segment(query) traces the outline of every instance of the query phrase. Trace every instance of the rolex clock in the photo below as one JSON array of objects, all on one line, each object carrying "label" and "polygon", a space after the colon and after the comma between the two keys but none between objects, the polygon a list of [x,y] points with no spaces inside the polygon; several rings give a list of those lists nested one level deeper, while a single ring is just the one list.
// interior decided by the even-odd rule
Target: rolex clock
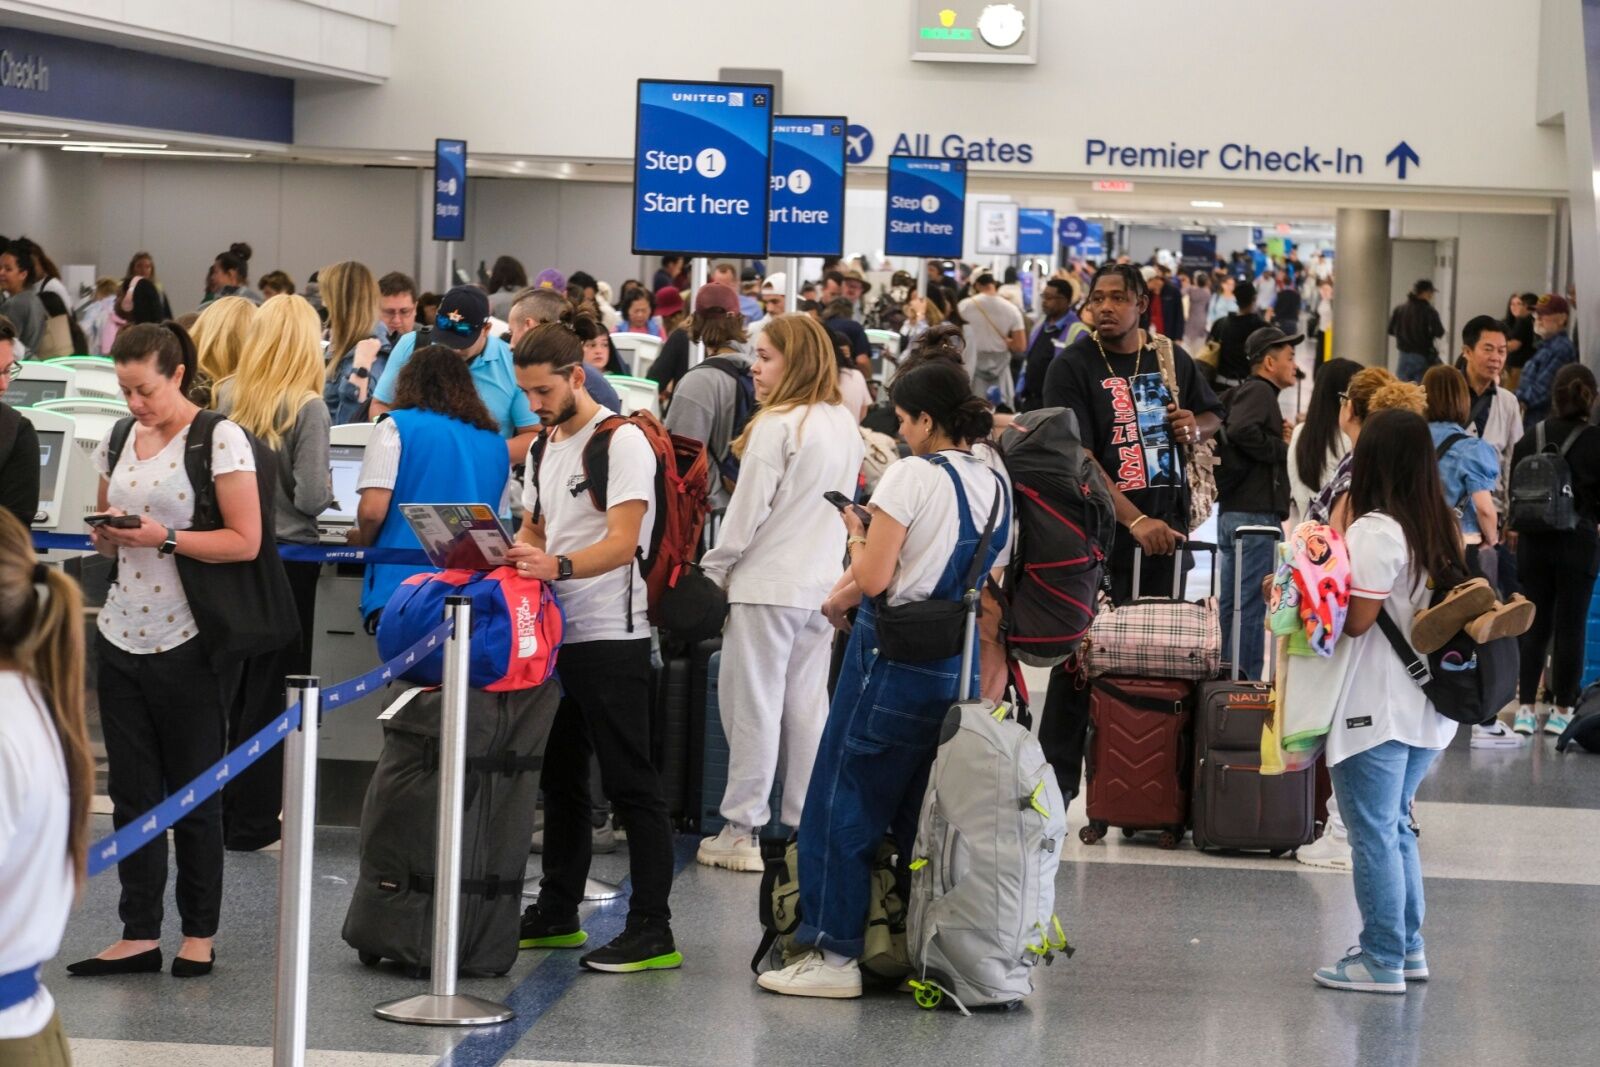
[{"label": "rolex clock", "polygon": [[1040,0],[1010,0],[1006,2],[981,0],[913,0],[913,43],[911,59],[915,61],[1036,64]]}]

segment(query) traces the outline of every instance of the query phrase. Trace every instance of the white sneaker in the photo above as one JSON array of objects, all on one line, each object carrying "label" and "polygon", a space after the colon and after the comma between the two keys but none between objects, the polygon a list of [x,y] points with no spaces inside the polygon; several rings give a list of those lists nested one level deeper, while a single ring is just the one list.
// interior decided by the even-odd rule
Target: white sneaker
[{"label": "white sneaker", "polygon": [[757,983],[763,989],[784,995],[839,999],[856,998],[862,996],[862,979],[858,963],[852,959],[843,967],[829,967],[819,951],[809,951],[791,966],[778,970],[764,972],[757,977]]},{"label": "white sneaker", "polygon": [[1296,860],[1303,864],[1317,868],[1348,872],[1353,869],[1352,852],[1346,836],[1337,834],[1330,829],[1326,831],[1315,842],[1298,848],[1295,853]]},{"label": "white sneaker", "polygon": [[1497,720],[1487,725],[1473,725],[1470,746],[1474,749],[1492,749],[1517,748],[1522,745],[1523,739],[1511,731],[1501,722]]},{"label": "white sneaker", "polygon": [[1559,736],[1566,731],[1572,720],[1572,709],[1566,709],[1553,706],[1543,728],[1544,733],[1553,736]]},{"label": "white sneaker", "polygon": [[730,824],[725,824],[716,836],[703,839],[698,848],[696,858],[699,863],[706,866],[736,871],[759,873],[763,871],[764,867],[759,845],[751,832],[740,833]]},{"label": "white sneaker", "polygon": [[1523,736],[1530,736],[1537,732],[1538,726],[1536,711],[1532,706],[1524,704],[1519,707],[1512,726],[1514,732]]}]

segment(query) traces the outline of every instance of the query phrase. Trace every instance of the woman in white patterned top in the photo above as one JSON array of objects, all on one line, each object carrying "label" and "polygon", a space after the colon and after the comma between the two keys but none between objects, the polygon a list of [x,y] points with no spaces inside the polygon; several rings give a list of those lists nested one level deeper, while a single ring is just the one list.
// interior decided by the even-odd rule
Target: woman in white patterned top
[{"label": "woman in white patterned top", "polygon": [[[114,826],[122,828],[223,756],[225,734],[223,682],[199,634],[175,557],[220,564],[255,559],[263,534],[253,450],[244,430],[224,419],[212,427],[210,468],[222,529],[191,530],[196,494],[184,463],[191,426],[201,410],[185,395],[197,365],[194,345],[180,325],[135,325],[119,333],[112,351],[120,388],[135,422],[118,449],[112,447],[113,430],[98,452],[100,512],[139,517],[136,527],[91,526],[96,549],[117,560],[116,578],[98,619],[97,685],[108,763]],[[220,911],[223,856],[220,797],[196,805],[173,829],[177,866],[176,897],[184,939],[171,970],[176,977],[209,974]],[[69,972],[86,976],[160,971],[162,910],[167,872],[166,842],[164,834],[120,862],[122,937],[97,956],[68,966]]]}]

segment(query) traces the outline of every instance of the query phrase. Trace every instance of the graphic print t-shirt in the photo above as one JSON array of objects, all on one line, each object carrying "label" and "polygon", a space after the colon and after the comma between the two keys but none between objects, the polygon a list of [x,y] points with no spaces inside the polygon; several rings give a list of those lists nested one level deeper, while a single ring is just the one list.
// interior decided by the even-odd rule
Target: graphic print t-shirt
[{"label": "graphic print t-shirt", "polygon": [[[1161,378],[1155,349],[1146,347],[1141,355],[1106,353],[1104,359],[1093,337],[1086,335],[1067,347],[1050,366],[1045,383],[1044,406],[1074,409],[1085,444],[1091,449],[1109,478],[1142,512],[1183,529],[1187,518],[1187,493],[1182,460],[1166,422],[1167,389]],[[1183,348],[1173,345],[1182,406],[1198,414],[1209,411],[1221,416],[1221,405]],[[1118,538],[1119,547],[1128,539]]]}]

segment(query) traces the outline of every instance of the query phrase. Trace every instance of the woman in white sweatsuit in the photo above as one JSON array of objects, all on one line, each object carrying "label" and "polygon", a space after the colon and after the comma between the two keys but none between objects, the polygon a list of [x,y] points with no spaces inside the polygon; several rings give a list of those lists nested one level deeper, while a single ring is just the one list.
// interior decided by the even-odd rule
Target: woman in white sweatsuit
[{"label": "woman in white sweatsuit", "polygon": [[729,774],[720,810],[727,823],[719,834],[701,842],[697,857],[706,866],[756,872],[763,869],[756,834],[770,820],[769,795],[783,754],[782,822],[797,828],[828,708],[825,676],[833,630],[819,608],[842,572],[845,536],[834,507],[823,496],[833,490],[855,499],[864,449],[855,417],[842,404],[833,345],[825,329],[807,315],[790,314],[773,319],[757,338],[752,374],[760,407],[734,448],[740,459],[739,477],[716,543],[701,563],[706,574],[727,590],[730,606],[718,681],[722,723],[729,743]]}]

